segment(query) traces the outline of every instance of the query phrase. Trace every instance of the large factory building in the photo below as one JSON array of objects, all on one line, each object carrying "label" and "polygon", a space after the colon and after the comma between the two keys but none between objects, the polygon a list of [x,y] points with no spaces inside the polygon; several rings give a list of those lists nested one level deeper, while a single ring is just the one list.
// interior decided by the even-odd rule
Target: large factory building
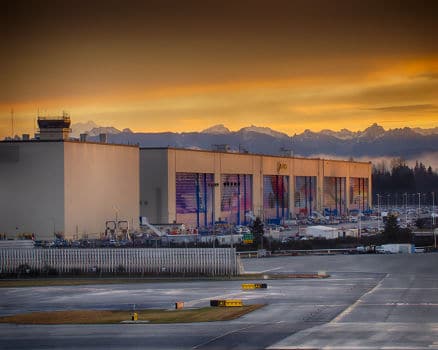
[{"label": "large factory building", "polygon": [[259,216],[268,222],[277,223],[301,215],[306,216],[317,210],[320,214],[340,216],[346,215],[353,210],[366,211],[371,205],[371,163],[273,156],[166,148],[141,148],[140,153],[140,213],[152,223],[181,223],[194,227],[207,227],[219,221],[237,224],[246,224],[251,217]]},{"label": "large factory building", "polygon": [[297,216],[308,216],[315,212],[325,215],[341,216],[350,214],[352,210],[363,211],[371,207],[371,164],[367,163],[212,151],[203,151],[169,148],[139,148],[135,146],[108,144],[103,136],[100,143],[69,139],[70,118],[64,116],[60,118],[38,119],[40,129],[39,140],[0,141],[0,234],[11,238],[23,234],[34,233],[38,239],[49,240],[60,235],[68,239],[97,236],[108,231],[113,235],[120,227],[109,227],[109,223],[124,222],[124,231],[138,229],[139,217],[146,217],[151,224],[184,224],[191,227],[207,227],[219,222],[245,225],[257,215],[267,222],[280,223]]},{"label": "large factory building", "polygon": [[55,235],[71,239],[76,237],[81,238],[85,236],[95,237],[106,231],[106,221],[123,221],[130,227],[138,228],[139,198],[139,148],[131,146],[73,141],[68,140],[70,120],[66,117],[55,120],[39,119],[40,131],[40,140],[12,141],[0,141],[0,234],[6,234],[9,239],[24,234],[34,233],[37,239],[52,240]]}]

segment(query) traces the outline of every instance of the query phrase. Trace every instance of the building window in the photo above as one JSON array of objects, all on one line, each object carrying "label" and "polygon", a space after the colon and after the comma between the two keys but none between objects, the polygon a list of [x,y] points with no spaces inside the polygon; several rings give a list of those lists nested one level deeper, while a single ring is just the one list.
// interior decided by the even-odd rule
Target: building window
[{"label": "building window", "polygon": [[263,210],[265,221],[280,224],[283,219],[289,219],[289,177],[280,175],[267,175],[263,177]]},{"label": "building window", "polygon": [[221,199],[221,217],[231,223],[240,225],[241,224],[245,225],[248,223],[248,219],[246,215],[249,211],[252,211],[252,175],[246,174],[222,174],[221,177],[220,187]]},{"label": "building window", "polygon": [[355,210],[364,211],[369,208],[368,193],[368,178],[350,178],[350,209]]},{"label": "building window", "polygon": [[182,223],[194,227],[199,227],[212,225],[214,220],[213,213],[214,176],[213,174],[201,173],[176,173],[176,219],[177,223]]},{"label": "building window", "polygon": [[296,214],[300,215],[305,216],[311,215],[316,208],[317,203],[316,199],[317,177],[315,176],[296,176],[295,178],[294,205]]},{"label": "building window", "polygon": [[323,202],[324,210],[324,215],[329,216],[341,216],[346,214],[346,178],[342,177],[324,177],[324,198]]}]

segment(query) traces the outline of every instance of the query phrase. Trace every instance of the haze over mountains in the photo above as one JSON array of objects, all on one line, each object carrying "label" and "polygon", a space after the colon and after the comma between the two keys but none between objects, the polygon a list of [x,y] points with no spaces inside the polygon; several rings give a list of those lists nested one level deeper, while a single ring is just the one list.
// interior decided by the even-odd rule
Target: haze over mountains
[{"label": "haze over mountains", "polygon": [[[438,167],[438,127],[430,129],[412,128],[392,129],[386,130],[378,124],[374,124],[362,131],[352,131],[345,129],[339,131],[325,130],[318,132],[306,130],[302,133],[291,136],[267,127],[249,126],[236,131],[232,131],[222,124],[210,127],[200,132],[192,132],[176,133],[172,132],[152,133],[136,133],[128,129],[121,130],[111,127],[101,127],[92,122],[72,125],[74,137],[79,137],[78,129],[82,132],[88,131],[90,141],[97,141],[99,133],[107,133],[109,143],[138,144],[142,147],[172,147],[211,150],[217,145],[228,144],[232,152],[244,152],[274,155],[290,155],[312,157],[326,157],[346,159],[369,160],[384,157],[392,158],[397,157],[402,157],[407,160],[417,160],[429,159],[434,167]],[[85,130],[87,123],[89,130]]]}]

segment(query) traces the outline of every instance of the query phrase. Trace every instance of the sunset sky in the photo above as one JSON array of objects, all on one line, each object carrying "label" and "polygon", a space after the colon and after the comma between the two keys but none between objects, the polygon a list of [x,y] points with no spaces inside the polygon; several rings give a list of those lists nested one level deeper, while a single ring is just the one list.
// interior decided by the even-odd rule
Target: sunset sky
[{"label": "sunset sky", "polygon": [[15,134],[32,133],[38,108],[42,114],[59,115],[64,110],[70,114],[73,122],[95,121],[98,125],[108,125],[140,132],[175,131],[199,131],[215,124],[224,124],[233,130],[250,125],[267,126],[291,135],[310,129],[317,131],[326,128],[359,130],[376,122],[387,129],[406,126],[430,128],[438,126],[438,1],[336,1],[138,1],[11,1],[0,9],[0,140],[11,134],[11,108],[14,108]]}]

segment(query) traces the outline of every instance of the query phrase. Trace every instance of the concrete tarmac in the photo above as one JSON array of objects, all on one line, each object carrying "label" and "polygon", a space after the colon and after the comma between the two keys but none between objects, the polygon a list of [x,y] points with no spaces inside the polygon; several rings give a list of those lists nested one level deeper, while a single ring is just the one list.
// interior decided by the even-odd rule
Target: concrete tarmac
[{"label": "concrete tarmac", "polygon": [[53,349],[77,348],[88,349],[271,349],[312,348],[400,348],[429,349],[438,348],[438,254],[418,254],[414,255],[358,255],[291,257],[252,259],[242,260],[246,271],[295,272],[310,272],[325,270],[333,275],[327,279],[290,279],[258,281],[268,283],[268,290],[241,291],[241,281],[204,281],[109,285],[15,288],[0,288],[0,316],[21,312],[72,309],[130,309],[134,303],[137,308],[172,308],[174,302],[183,300],[186,307],[208,306],[210,299],[227,298],[241,298],[246,303],[265,303],[265,307],[233,321],[204,323],[157,325],[150,324],[90,325],[0,325],[0,349],[48,348]]}]

